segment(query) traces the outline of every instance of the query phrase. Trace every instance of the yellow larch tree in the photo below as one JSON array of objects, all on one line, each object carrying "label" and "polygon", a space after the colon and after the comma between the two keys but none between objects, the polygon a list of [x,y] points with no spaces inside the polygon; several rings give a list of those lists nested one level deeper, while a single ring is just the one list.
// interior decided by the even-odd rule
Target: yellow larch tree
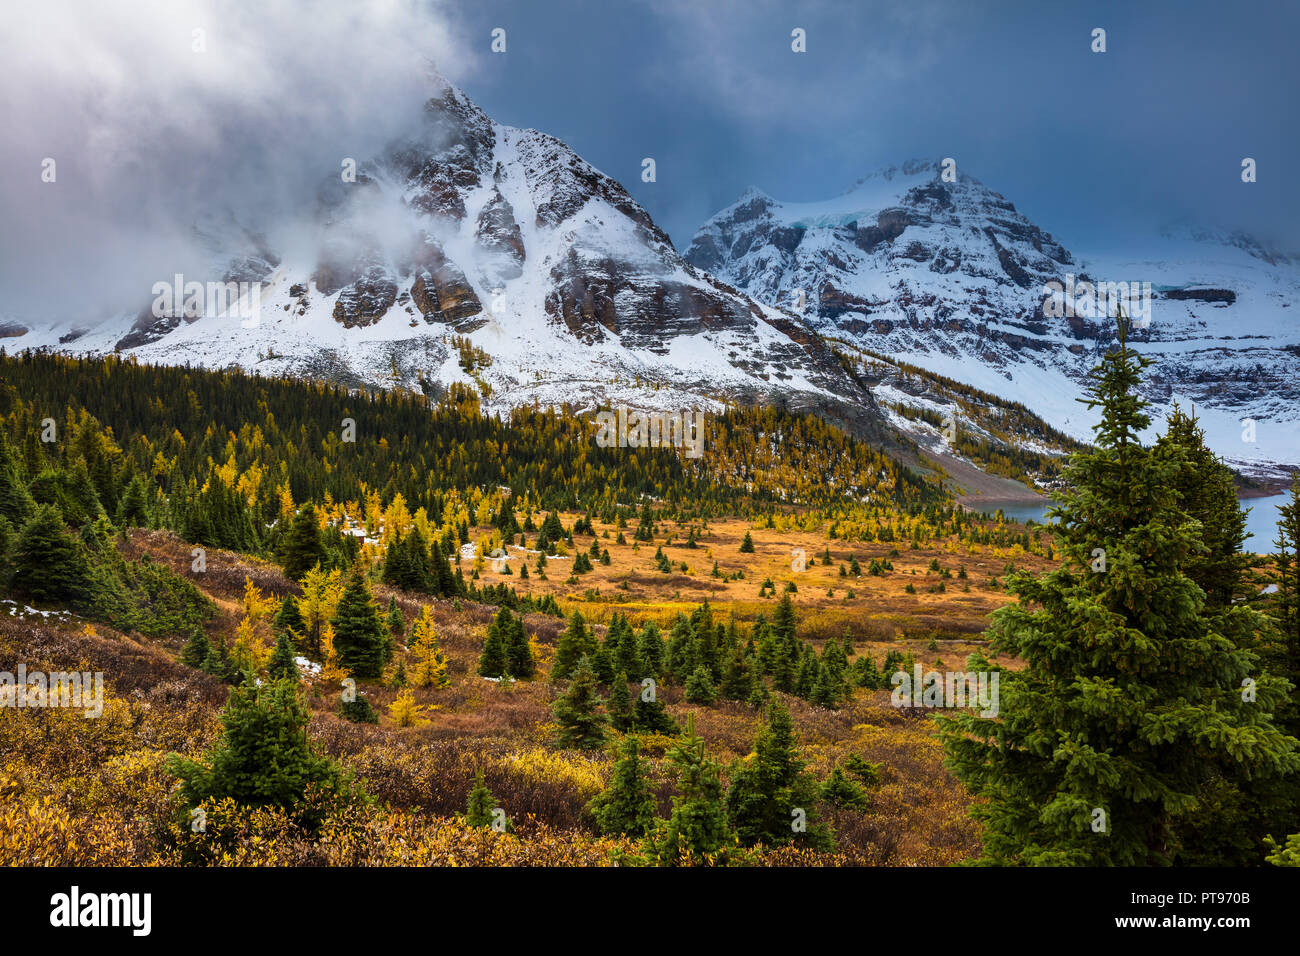
[{"label": "yellow larch tree", "polygon": [[408,678],[416,687],[443,687],[449,682],[446,675],[447,663],[441,650],[434,627],[431,606],[425,604],[411,629],[410,647],[414,657],[414,666],[408,673]]},{"label": "yellow larch tree", "polygon": [[274,605],[272,600],[265,597],[247,576],[243,598],[243,615],[236,629],[236,637],[231,650],[231,660],[235,667],[247,674],[258,674],[268,665],[273,650],[270,619]]},{"label": "yellow larch tree", "polygon": [[425,708],[416,702],[413,692],[409,689],[404,689],[397,696],[389,708],[389,716],[399,728],[424,726],[428,721],[423,715]]},{"label": "yellow larch tree", "polygon": [[335,638],[332,626],[327,622],[322,629],[320,638],[322,659],[320,671],[318,677],[320,682],[327,686],[337,686],[350,676],[349,671],[341,665],[335,645]]}]

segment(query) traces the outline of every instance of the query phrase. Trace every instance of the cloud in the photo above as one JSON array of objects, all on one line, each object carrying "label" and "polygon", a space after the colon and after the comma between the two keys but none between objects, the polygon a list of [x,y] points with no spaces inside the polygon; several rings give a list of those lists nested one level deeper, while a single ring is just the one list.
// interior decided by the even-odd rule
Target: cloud
[{"label": "cloud", "polygon": [[[437,2],[374,0],[364,4],[320,4],[299,0],[141,0],[128,4],[54,1],[15,7],[0,22],[0,45],[8,58],[0,67],[0,211],[7,228],[0,235],[0,314],[87,321],[146,302],[151,284],[177,271],[207,269],[208,254],[194,229],[224,228],[233,221],[271,234],[305,218],[322,182],[338,174],[345,156],[363,160],[416,123],[429,92],[431,67],[454,81],[472,74],[477,65],[454,14]],[[42,163],[54,159],[55,182],[42,182]]]}]

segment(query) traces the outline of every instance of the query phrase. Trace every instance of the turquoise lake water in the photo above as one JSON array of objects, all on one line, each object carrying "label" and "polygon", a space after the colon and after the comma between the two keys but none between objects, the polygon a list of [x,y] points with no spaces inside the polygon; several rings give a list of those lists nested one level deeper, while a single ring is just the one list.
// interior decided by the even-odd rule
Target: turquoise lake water
[{"label": "turquoise lake water", "polygon": [[[1250,509],[1247,514],[1247,525],[1248,537],[1245,543],[1245,549],[1262,553],[1272,552],[1277,532],[1278,508],[1288,500],[1289,494],[1279,494],[1271,497],[1240,499],[1241,507]],[[1044,523],[1048,504],[1009,506],[1002,509],[1006,517],[1023,522],[1031,519],[1039,523]]]}]

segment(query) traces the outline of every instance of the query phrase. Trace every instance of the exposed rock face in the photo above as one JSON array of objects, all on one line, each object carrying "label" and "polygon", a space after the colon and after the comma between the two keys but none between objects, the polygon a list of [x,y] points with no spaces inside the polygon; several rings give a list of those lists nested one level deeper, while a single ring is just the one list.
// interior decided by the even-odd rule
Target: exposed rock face
[{"label": "exposed rock face", "polygon": [[340,290],[333,311],[333,318],[346,327],[370,325],[382,318],[396,301],[398,289],[397,281],[383,260],[377,254],[371,253],[353,265],[353,270],[360,269],[360,274]]},{"label": "exposed rock face", "polygon": [[477,187],[492,167],[495,142],[495,125],[487,115],[457,90],[448,86],[426,104],[426,124],[416,137],[393,148],[384,161],[390,170],[409,190],[409,204],[428,215],[459,220],[466,216],[465,193]]},{"label": "exposed rock face", "polygon": [[411,290],[411,295],[427,323],[443,322],[452,325],[459,331],[468,331],[480,324],[468,324],[462,321],[478,315],[482,312],[482,305],[463,272],[445,257],[435,239],[426,236],[416,252],[416,277]]},{"label": "exposed rock face", "polygon": [[501,253],[513,263],[512,267],[504,271],[502,277],[506,279],[514,278],[522,274],[522,265],[527,257],[520,228],[514,218],[513,209],[498,190],[494,190],[491,198],[479,214],[476,233],[480,248],[489,253]]},{"label": "exposed rock face", "polygon": [[174,330],[180,327],[183,321],[194,321],[198,316],[183,316],[179,314],[171,314],[155,316],[150,309],[146,309],[137,316],[129,331],[114,343],[115,350],[128,350],[158,341]]},{"label": "exposed rock face", "polygon": [[1236,292],[1226,289],[1176,289],[1164,291],[1163,298],[1174,300],[1193,300],[1210,303],[1216,302],[1231,305],[1236,301]]}]

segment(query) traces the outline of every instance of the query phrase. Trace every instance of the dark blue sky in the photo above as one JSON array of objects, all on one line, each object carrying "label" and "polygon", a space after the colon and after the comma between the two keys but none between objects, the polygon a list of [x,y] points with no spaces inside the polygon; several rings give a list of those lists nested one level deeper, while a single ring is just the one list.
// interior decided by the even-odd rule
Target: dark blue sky
[{"label": "dark blue sky", "polygon": [[[599,168],[621,181],[684,249],[697,225],[752,184],[781,199],[806,200],[839,194],[870,170],[911,157],[951,157],[1068,244],[1099,251],[1128,235],[1177,220],[1249,231],[1288,250],[1300,250],[1297,111],[1299,3],[1253,0],[1157,2],[826,2],[812,3],[549,0],[478,0],[455,11],[465,41],[483,46],[474,68],[454,78],[494,119],[555,134]],[[1240,162],[1247,155],[1258,162],[1258,183],[1241,183]],[[507,29],[507,53],[488,54],[492,28]],[[790,32],[795,26],[807,30],[807,53],[792,53]],[[1090,52],[1092,28],[1107,29],[1107,53]],[[641,183],[641,159],[656,158],[658,182]]]}]

